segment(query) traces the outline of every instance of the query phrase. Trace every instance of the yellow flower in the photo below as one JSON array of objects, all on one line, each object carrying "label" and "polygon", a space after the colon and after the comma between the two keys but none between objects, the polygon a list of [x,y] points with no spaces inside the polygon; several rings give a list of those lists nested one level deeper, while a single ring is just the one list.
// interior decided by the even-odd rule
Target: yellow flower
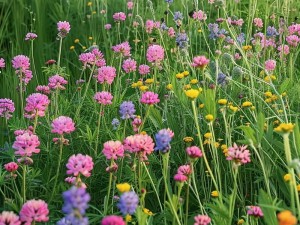
[{"label": "yellow flower", "polygon": [[85,50],[87,48],[84,46],[82,46],[82,49]]},{"label": "yellow flower", "polygon": [[181,79],[185,76],[184,75],[183,73],[180,73],[176,74],[176,76],[177,79]]},{"label": "yellow flower", "polygon": [[191,85],[189,84],[185,85],[184,85],[183,89],[184,87],[184,91],[185,90],[191,89]]},{"label": "yellow flower", "polygon": [[137,86],[142,86],[143,84],[143,82],[142,81],[138,81],[136,82]]},{"label": "yellow flower", "polygon": [[284,177],[283,177],[285,182],[287,182],[291,180],[291,174],[287,173],[289,174],[285,174]]},{"label": "yellow flower", "polygon": [[198,29],[198,32],[201,33],[203,31],[200,29]]},{"label": "yellow flower", "polygon": [[166,86],[167,90],[172,90],[173,89],[173,85],[171,84],[169,84]]},{"label": "yellow flower", "polygon": [[269,83],[270,82],[276,80],[276,76],[272,75],[268,75],[270,76],[266,76],[264,79],[264,81]]},{"label": "yellow flower", "polygon": [[148,215],[151,216],[155,215],[152,213],[154,212],[152,212],[148,209],[147,208],[143,208],[143,212]]},{"label": "yellow flower", "polygon": [[211,120],[212,122],[214,118],[212,114],[209,114],[205,116],[205,118],[206,120],[211,122]]},{"label": "yellow flower", "polygon": [[222,105],[226,105],[227,104],[227,100],[225,99],[219,99],[218,102],[218,104]]},{"label": "yellow flower", "polygon": [[293,132],[294,127],[295,125],[291,123],[281,123],[278,127],[274,128],[274,131],[280,133],[286,133]]},{"label": "yellow flower", "polygon": [[134,88],[136,88],[138,86],[137,83],[132,83],[131,87]]},{"label": "yellow flower", "polygon": [[284,92],[280,95],[283,97],[285,97],[287,94],[288,93]]},{"label": "yellow flower", "polygon": [[278,225],[296,225],[297,223],[297,218],[290,212],[292,211],[286,210],[285,210],[281,212],[277,215],[279,223]]},{"label": "yellow flower", "polygon": [[93,37],[89,36],[91,37],[88,37],[89,40],[93,40]]},{"label": "yellow flower", "polygon": [[148,86],[143,85],[138,88],[143,92],[147,90],[148,90]]},{"label": "yellow flower", "polygon": [[190,84],[197,84],[198,82],[198,80],[196,79],[192,79],[190,82]]},{"label": "yellow flower", "polygon": [[79,43],[81,41],[79,39],[75,39],[74,42],[75,43]]},{"label": "yellow flower", "polygon": [[252,46],[248,45],[242,47],[244,51],[248,51],[252,49]]},{"label": "yellow flower", "polygon": [[146,131],[141,131],[140,134],[142,135],[146,135],[147,134]]},{"label": "yellow flower", "polygon": [[128,213],[125,217],[125,221],[127,222],[131,222],[132,218],[133,217],[129,214]]},{"label": "yellow flower", "polygon": [[187,71],[185,71],[181,73],[185,76],[185,77],[189,75],[189,72]]},{"label": "yellow flower", "polygon": [[202,108],[200,109],[204,108],[205,105],[203,103],[199,105],[199,108]]},{"label": "yellow flower", "polygon": [[184,142],[188,143],[193,141],[194,140],[193,137],[184,137],[183,140]]},{"label": "yellow flower", "polygon": [[96,11],[92,11],[92,14],[96,14],[97,12]]},{"label": "yellow flower", "polygon": [[70,46],[70,50],[74,50],[75,48],[75,46]]},{"label": "yellow flower", "polygon": [[251,107],[252,105],[252,103],[248,101],[242,103],[242,107]]},{"label": "yellow flower", "polygon": [[186,96],[193,100],[198,97],[198,96],[200,93],[200,91],[195,89],[191,89],[186,91],[185,92]]},{"label": "yellow flower", "polygon": [[208,139],[212,138],[212,133],[208,132],[204,134],[204,137]]},{"label": "yellow flower", "polygon": [[130,184],[126,183],[119,183],[121,184],[117,184],[116,187],[117,188],[120,193],[121,191],[121,193],[130,191],[131,187]]},{"label": "yellow flower", "polygon": [[272,96],[272,92],[268,91],[263,94],[267,97],[271,97]]},{"label": "yellow flower", "polygon": [[92,6],[92,2],[88,2],[87,5],[88,6]]},{"label": "yellow flower", "polygon": [[253,112],[255,110],[255,106],[251,106],[250,108]]},{"label": "yellow flower", "polygon": [[239,219],[237,224],[240,225],[244,224],[245,222],[245,220],[243,219]]},{"label": "yellow flower", "polygon": [[218,197],[219,195],[218,191],[214,190],[216,191],[212,191],[211,194],[212,197]]},{"label": "yellow flower", "polygon": [[215,148],[217,148],[221,145],[220,144],[219,142],[215,142],[214,144]]},{"label": "yellow flower", "polygon": [[152,84],[154,81],[154,79],[149,79],[151,78],[147,79],[146,79],[145,83],[148,84]]}]

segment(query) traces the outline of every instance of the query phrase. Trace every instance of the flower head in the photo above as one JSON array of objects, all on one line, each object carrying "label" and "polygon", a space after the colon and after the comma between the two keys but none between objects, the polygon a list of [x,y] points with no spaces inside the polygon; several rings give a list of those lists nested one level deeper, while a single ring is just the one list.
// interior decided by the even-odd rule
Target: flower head
[{"label": "flower head", "polygon": [[26,42],[27,41],[30,40],[31,41],[37,38],[38,36],[34,33],[27,33],[25,37]]},{"label": "flower head", "polygon": [[158,64],[164,59],[164,51],[163,47],[162,47],[159,45],[152,45],[148,47],[146,56],[148,61],[149,62],[153,63]]},{"label": "flower head", "polygon": [[23,71],[28,70],[30,66],[30,61],[29,63],[30,59],[26,56],[22,55],[18,55],[14,57],[12,61],[12,65],[14,69]]},{"label": "flower head", "polygon": [[91,170],[92,170],[94,165],[93,161],[91,157],[87,155],[78,154],[76,155],[72,155],[69,159],[67,165],[66,163],[67,170],[67,174],[72,174],[72,175],[77,177],[80,173],[81,174],[86,177],[89,177],[91,174]]},{"label": "flower head", "polygon": [[0,215],[0,225],[21,225],[21,221],[19,220],[19,216],[18,216],[13,212],[3,211]]},{"label": "flower head", "polygon": [[135,111],[136,113],[135,107],[132,101],[124,101],[120,106],[119,112],[120,114],[122,119],[126,119],[133,118],[134,116]]},{"label": "flower head", "polygon": [[62,135],[66,133],[68,134],[74,131],[75,129],[75,125],[71,118],[70,117],[62,116],[61,116],[55,119],[54,119],[51,125],[52,129],[51,132],[54,133]]},{"label": "flower head", "polygon": [[263,217],[263,213],[260,207],[258,206],[247,206],[247,214],[251,216],[258,217]]},{"label": "flower head", "polygon": [[137,195],[134,191],[129,191],[131,192],[124,192],[121,196],[118,204],[117,205],[121,212],[124,216],[128,214],[130,215],[134,214],[138,205],[139,201],[139,199]]},{"label": "flower head", "polygon": [[4,167],[7,172],[15,172],[18,168],[19,167],[17,163],[13,162],[11,162],[6,164],[5,163]]},{"label": "flower head", "polygon": [[191,158],[193,159],[197,158],[202,157],[202,152],[199,147],[195,146],[190,146],[192,147],[187,147],[186,150],[187,155]]},{"label": "flower head", "polygon": [[0,68],[5,68],[5,60],[2,58],[0,58]]},{"label": "flower head", "polygon": [[108,160],[111,159],[118,159],[118,157],[123,157],[124,155],[124,148],[121,142],[119,141],[108,141],[104,143],[104,147],[102,152],[106,157]]},{"label": "flower head", "polygon": [[296,225],[297,223],[297,218],[290,212],[292,211],[287,210],[283,210],[285,211],[280,212],[277,216],[279,224],[280,225]]},{"label": "flower head", "polygon": [[30,133],[24,132],[26,133],[17,136],[15,141],[12,146],[16,151],[15,152],[16,155],[23,156],[29,156],[29,157],[34,153],[38,153],[41,151],[38,148],[40,144],[38,137],[39,136]]},{"label": "flower head", "polygon": [[196,68],[205,69],[209,62],[209,58],[208,60],[205,56],[197,56],[193,58],[193,61],[192,66]]},{"label": "flower head", "polygon": [[131,187],[131,185],[127,183],[119,183],[121,184],[117,184],[116,187],[118,190],[118,191],[122,193],[130,191]]},{"label": "flower head", "polygon": [[161,129],[155,136],[156,146],[154,150],[163,152],[164,153],[168,152],[170,149],[171,148],[170,143],[172,139],[172,134],[169,129]]},{"label": "flower head", "polygon": [[100,84],[102,84],[106,82],[108,84],[112,84],[112,81],[113,83],[115,76],[116,78],[116,69],[114,67],[108,66],[103,66],[98,69],[97,80]]},{"label": "flower head", "polygon": [[192,100],[196,99],[200,93],[200,91],[196,89],[190,89],[186,91],[185,92],[186,96]]},{"label": "flower head", "polygon": [[239,166],[240,165],[248,163],[251,161],[250,157],[250,153],[246,146],[238,146],[235,142],[233,146],[228,148],[228,152],[227,153],[228,155],[226,159],[234,161],[235,164]]},{"label": "flower head", "polygon": [[65,90],[64,84],[65,85],[69,82],[66,80],[61,76],[57,74],[53,76],[52,75],[49,79],[49,81],[48,85],[50,89],[54,89],[54,90],[56,89]]},{"label": "flower head", "polygon": [[137,62],[133,59],[129,59],[131,58],[124,60],[123,63],[122,67],[123,69],[126,73],[135,72],[137,67]]},{"label": "flower head", "polygon": [[29,200],[23,205],[21,210],[20,211],[20,220],[26,225],[31,225],[33,221],[34,222],[46,222],[49,220],[48,216],[49,212],[47,203],[45,201],[41,200]]},{"label": "flower head", "polygon": [[13,116],[11,115],[15,110],[14,102],[10,99],[4,98],[5,99],[0,99],[0,117],[5,117],[3,118],[9,119]]},{"label": "flower head", "polygon": [[154,144],[153,140],[149,135],[145,134],[134,134],[136,135],[126,137],[126,138],[123,143],[124,147],[124,150],[126,150],[130,152],[131,153],[138,153],[138,156],[141,161],[146,160],[147,160],[147,155],[150,155],[154,150]]},{"label": "flower head", "polygon": [[123,12],[118,12],[113,14],[113,18],[115,21],[116,22],[125,21],[126,17],[126,14]]},{"label": "flower head", "polygon": [[147,91],[148,92],[144,92],[141,97],[140,102],[145,104],[152,105],[153,105],[160,102],[160,99],[158,98],[158,94],[157,94],[153,92]]},{"label": "flower head", "polygon": [[194,217],[194,221],[195,221],[194,225],[206,225],[210,224],[211,220],[209,216],[205,215],[198,215]]},{"label": "flower head", "polygon": [[100,92],[97,92],[94,96],[94,100],[98,103],[103,105],[107,105],[112,104],[112,101],[113,97],[111,93],[109,92],[104,91]]},{"label": "flower head", "polygon": [[276,61],[274,60],[267,60],[265,63],[265,69],[268,71],[273,71],[275,69],[276,65]]},{"label": "flower head", "polygon": [[116,53],[118,53],[123,56],[126,57],[131,56],[130,52],[131,48],[129,44],[129,42],[124,42],[117,45],[113,46],[112,45],[112,50]]},{"label": "flower head", "polygon": [[150,67],[147,65],[146,65],[143,64],[139,66],[138,70],[140,75],[146,75],[150,73]]},{"label": "flower head", "polygon": [[102,225],[124,225],[126,224],[122,217],[121,216],[109,215],[111,216],[107,216],[102,219],[101,224]]},{"label": "flower head", "polygon": [[62,38],[66,37],[66,36],[69,32],[71,28],[69,22],[65,21],[59,21],[57,24],[57,29],[59,32],[58,36],[59,35]]}]

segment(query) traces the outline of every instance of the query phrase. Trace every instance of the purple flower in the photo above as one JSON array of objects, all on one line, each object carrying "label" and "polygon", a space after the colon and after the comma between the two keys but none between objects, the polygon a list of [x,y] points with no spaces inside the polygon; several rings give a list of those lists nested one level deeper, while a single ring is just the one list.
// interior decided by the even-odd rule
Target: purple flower
[{"label": "purple flower", "polygon": [[124,101],[120,106],[120,108],[119,113],[121,114],[121,118],[123,119],[127,119],[132,118],[134,117],[134,113],[136,112],[134,104],[130,101]]},{"label": "purple flower", "polygon": [[164,153],[168,152],[170,149],[171,148],[170,143],[174,134],[168,129],[161,129],[155,136],[155,138],[156,146],[154,150],[163,152]]},{"label": "purple flower", "polygon": [[4,118],[8,119],[12,117],[11,112],[12,114],[15,110],[14,103],[12,100],[5,98],[4,99],[0,99],[0,117],[6,117]]},{"label": "purple flower", "polygon": [[31,40],[33,40],[37,38],[38,36],[34,33],[27,33],[25,37],[25,39],[26,41]]},{"label": "purple flower", "polygon": [[69,32],[71,28],[69,22],[65,21],[59,21],[57,24],[57,28],[59,32],[58,35],[58,36],[62,38],[66,37],[66,36]]},{"label": "purple flower", "polygon": [[134,191],[129,191],[131,192],[126,192],[121,195],[119,202],[117,205],[121,212],[124,216],[128,214],[132,215],[133,214],[134,214],[138,205],[139,201],[139,199],[137,195]]},{"label": "purple flower", "polygon": [[12,65],[14,69],[23,71],[28,70],[30,66],[30,62],[28,61],[30,61],[28,57],[23,55],[18,55],[14,57],[12,61]]},{"label": "purple flower", "polygon": [[188,47],[188,43],[189,39],[186,33],[178,33],[176,36],[176,43],[178,47],[182,49]]},{"label": "purple flower", "polygon": [[0,58],[0,68],[5,68],[5,60],[2,58]]}]

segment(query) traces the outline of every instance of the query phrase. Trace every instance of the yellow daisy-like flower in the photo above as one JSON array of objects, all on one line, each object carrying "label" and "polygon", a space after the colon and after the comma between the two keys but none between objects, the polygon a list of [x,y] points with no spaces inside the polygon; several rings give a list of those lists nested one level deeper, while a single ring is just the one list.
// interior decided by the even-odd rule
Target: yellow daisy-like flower
[{"label": "yellow daisy-like flower", "polygon": [[212,133],[208,132],[204,134],[204,137],[208,139],[212,138]]},{"label": "yellow daisy-like flower", "polygon": [[264,93],[265,97],[271,97],[272,96],[272,92],[268,91]]},{"label": "yellow daisy-like flower", "polygon": [[116,187],[118,190],[118,191],[122,193],[130,191],[131,187],[132,186],[128,183],[119,183],[121,184],[117,184]]},{"label": "yellow daisy-like flower", "polygon": [[266,76],[264,79],[264,81],[270,83],[272,81],[276,80],[276,76],[274,75],[268,75],[270,76]]},{"label": "yellow daisy-like flower", "polygon": [[242,47],[244,51],[248,51],[252,49],[252,46],[248,45]]},{"label": "yellow daisy-like flower", "polygon": [[290,181],[292,177],[291,178],[291,174],[287,173],[289,174],[285,174],[284,177],[283,177],[285,182],[286,182]]},{"label": "yellow daisy-like flower", "polygon": [[183,140],[184,142],[189,143],[193,141],[194,140],[193,137],[184,137]]},{"label": "yellow daisy-like flower", "polygon": [[255,106],[251,106],[250,108],[252,111],[255,110]]},{"label": "yellow daisy-like flower", "polygon": [[201,33],[203,31],[200,29],[198,29],[198,32]]},{"label": "yellow daisy-like flower", "polygon": [[206,120],[211,122],[211,120],[212,122],[214,118],[212,114],[209,114],[205,116],[205,118]]},{"label": "yellow daisy-like flower", "polygon": [[168,84],[166,87],[167,90],[172,90],[173,89],[173,85],[172,84]]},{"label": "yellow daisy-like flower", "polygon": [[148,215],[151,216],[155,215],[152,213],[154,212],[152,212],[148,209],[147,208],[143,208],[143,212]]},{"label": "yellow daisy-like flower", "polygon": [[189,75],[189,72],[187,71],[185,71],[181,73],[185,76],[185,77]]},{"label": "yellow daisy-like flower", "polygon": [[92,6],[92,2],[88,2],[87,5],[88,6]]},{"label": "yellow daisy-like flower", "polygon": [[196,79],[192,79],[190,82],[190,84],[197,84],[198,82],[198,80]]},{"label": "yellow daisy-like flower", "polygon": [[127,222],[131,222],[132,220],[132,216],[129,214],[128,213],[125,217],[125,221]]},{"label": "yellow daisy-like flower", "polygon": [[243,219],[239,219],[237,223],[239,225],[241,225],[245,223],[245,220]]},{"label": "yellow daisy-like flower", "polygon": [[143,85],[138,88],[143,92],[146,92],[144,91],[148,90],[148,86]]},{"label": "yellow daisy-like flower", "polygon": [[281,123],[278,127],[274,128],[274,131],[280,133],[286,133],[293,132],[294,127],[295,125],[291,123]]},{"label": "yellow daisy-like flower", "polygon": [[211,194],[212,197],[218,197],[219,195],[218,191],[214,190],[216,191],[212,191]]},{"label": "yellow daisy-like flower", "polygon": [[218,104],[222,105],[226,105],[227,103],[227,99],[219,99],[218,102]]},{"label": "yellow daisy-like flower", "polygon": [[147,84],[151,84],[155,81],[154,80],[152,77],[151,79],[149,78],[145,80],[145,83]]},{"label": "yellow daisy-like flower", "polygon": [[184,74],[182,73],[178,73],[177,75],[176,73],[176,78],[179,79],[180,79],[184,78]]},{"label": "yellow daisy-like flower", "polygon": [[92,14],[96,14],[97,12],[96,11],[92,11]]},{"label": "yellow daisy-like flower", "polygon": [[143,84],[143,82],[141,81],[137,81],[136,83],[138,87],[142,86]]},{"label": "yellow daisy-like flower", "polygon": [[147,134],[146,131],[141,131],[140,134],[142,135],[146,135]]},{"label": "yellow daisy-like flower", "polygon": [[242,107],[251,107],[252,105],[253,104],[249,101],[244,102],[242,103]]},{"label": "yellow daisy-like flower", "polygon": [[217,148],[221,145],[220,144],[219,142],[215,142],[214,144],[215,148]]},{"label": "yellow daisy-like flower", "polygon": [[74,50],[75,48],[75,46],[70,46],[70,50]]},{"label": "yellow daisy-like flower", "polygon": [[74,42],[75,43],[79,43],[81,41],[79,39],[75,39]]},{"label": "yellow daisy-like flower", "polygon": [[199,105],[199,108],[202,108],[200,109],[204,108],[205,105],[203,103]]},{"label": "yellow daisy-like flower", "polygon": [[185,91],[186,96],[193,100],[197,98],[200,93],[200,91],[195,89],[192,89]]},{"label": "yellow daisy-like flower", "polygon": [[280,95],[283,97],[285,97],[287,94],[288,93],[284,92]]},{"label": "yellow daisy-like flower", "polygon": [[131,87],[134,88],[138,87],[137,83],[132,83]]},{"label": "yellow daisy-like flower", "polygon": [[83,48],[81,49],[86,50],[86,47],[84,46],[81,47]]}]

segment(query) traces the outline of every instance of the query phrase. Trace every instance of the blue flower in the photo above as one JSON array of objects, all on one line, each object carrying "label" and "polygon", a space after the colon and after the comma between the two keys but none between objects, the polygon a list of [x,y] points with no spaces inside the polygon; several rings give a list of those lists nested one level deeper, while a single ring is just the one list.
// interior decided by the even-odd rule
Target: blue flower
[{"label": "blue flower", "polygon": [[121,114],[121,118],[123,119],[127,119],[132,118],[134,117],[134,113],[136,112],[134,104],[130,101],[124,101],[120,106],[120,108],[119,113]]},{"label": "blue flower", "polygon": [[181,20],[179,21],[183,20],[183,14],[180,12],[178,11],[174,13],[174,21],[176,21]]},{"label": "blue flower", "polygon": [[169,29],[166,24],[167,23],[163,22],[160,27],[163,31],[164,29],[164,31]]},{"label": "blue flower", "polygon": [[267,36],[271,37],[279,35],[279,34],[276,29],[275,27],[269,26],[268,26],[266,34]]},{"label": "blue flower", "polygon": [[220,72],[218,75],[217,79],[217,83],[223,86],[226,85],[227,81],[227,77],[224,73]]},{"label": "blue flower", "polygon": [[173,3],[173,0],[165,0],[165,2],[169,4]]},{"label": "blue flower", "polygon": [[188,45],[188,41],[189,41],[188,37],[186,33],[178,33],[176,36],[176,43],[178,47],[182,49],[187,47]]},{"label": "blue flower", "polygon": [[208,23],[208,28],[210,32],[209,37],[210,39],[215,40],[220,37],[225,36],[227,33],[228,32],[224,29],[220,29],[218,24],[216,23],[210,23],[209,25]]},{"label": "blue flower", "polygon": [[139,202],[139,199],[137,195],[134,191],[129,191],[131,192],[126,192],[121,195],[119,202],[117,205],[117,206],[121,212],[124,216],[128,214],[131,215],[133,215],[135,212]]},{"label": "blue flower", "polygon": [[242,45],[245,41],[245,34],[244,33],[240,33],[237,38],[237,40],[238,44]]},{"label": "blue flower", "polygon": [[114,130],[116,130],[120,124],[120,121],[116,118],[114,118],[111,123],[113,127]]},{"label": "blue flower", "polygon": [[170,149],[171,148],[170,143],[172,139],[171,134],[170,136],[170,131],[169,131],[166,129],[161,129],[155,136],[156,146],[154,150],[158,151],[162,151],[164,153],[168,152]]}]

